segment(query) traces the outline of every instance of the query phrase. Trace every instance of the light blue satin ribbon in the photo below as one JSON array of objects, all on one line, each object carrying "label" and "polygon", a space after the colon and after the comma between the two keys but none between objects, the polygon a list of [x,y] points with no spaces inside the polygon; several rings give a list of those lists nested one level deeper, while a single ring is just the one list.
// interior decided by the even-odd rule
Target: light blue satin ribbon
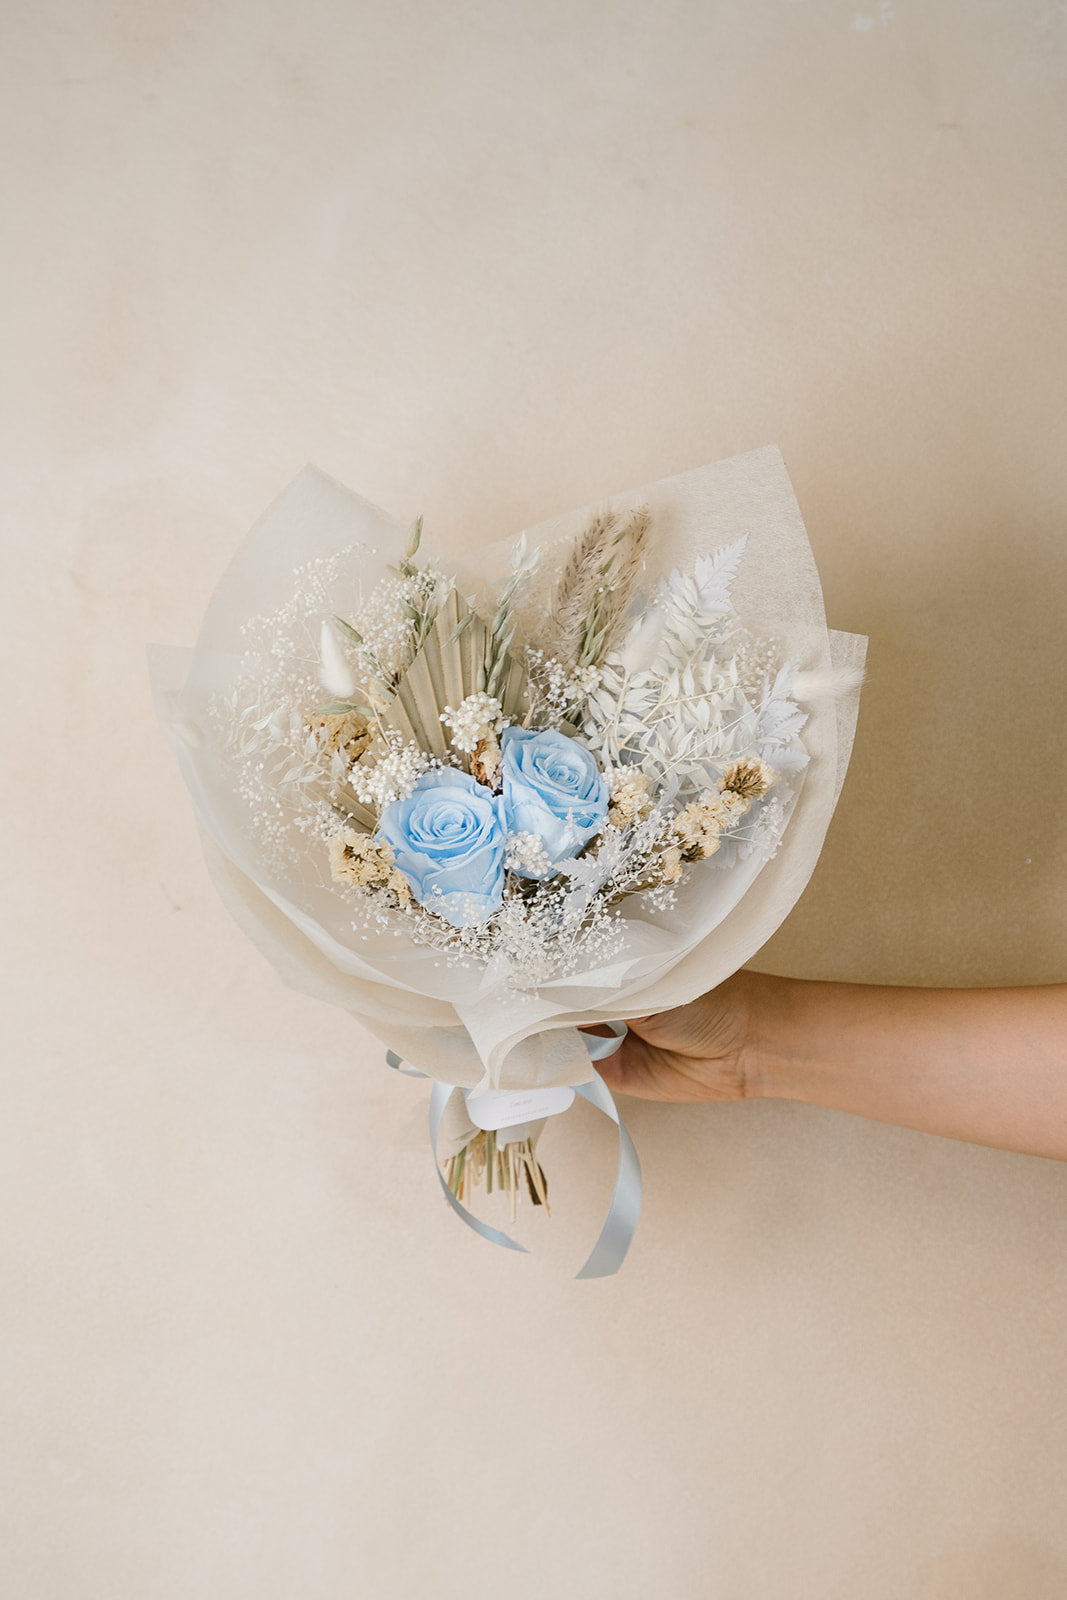
[{"label": "light blue satin ribbon", "polygon": [[[615,1186],[605,1221],[591,1253],[575,1277],[584,1280],[612,1275],[618,1271],[632,1242],[640,1212],[642,1188],[641,1169],[636,1149],[620,1117],[611,1094],[600,1075],[594,1072],[593,1082],[575,1086],[577,1093],[616,1123],[619,1136],[619,1159]],[[442,1175],[437,1154],[437,1142],[443,1115],[454,1086],[435,1081],[432,1086],[429,1109],[430,1140],[437,1174],[447,1202],[465,1224],[489,1242],[514,1251],[529,1253],[527,1248],[500,1231],[480,1221],[459,1202]],[[625,1023],[614,1022],[606,1024],[612,1031],[612,1038],[582,1034],[592,1062],[605,1058],[619,1049],[627,1031]],[[408,1076],[427,1076],[404,1062],[393,1051],[386,1052],[387,1065]]]}]

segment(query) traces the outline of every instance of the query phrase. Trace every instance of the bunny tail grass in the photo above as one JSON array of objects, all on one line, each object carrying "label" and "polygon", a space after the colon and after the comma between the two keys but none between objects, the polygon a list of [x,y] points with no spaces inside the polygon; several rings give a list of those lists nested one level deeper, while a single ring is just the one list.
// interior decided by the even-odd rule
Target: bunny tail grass
[{"label": "bunny tail grass", "polygon": [[835,701],[860,687],[865,679],[864,667],[855,665],[845,665],[837,667],[819,668],[798,672],[791,692],[797,701],[808,703],[819,701]]}]

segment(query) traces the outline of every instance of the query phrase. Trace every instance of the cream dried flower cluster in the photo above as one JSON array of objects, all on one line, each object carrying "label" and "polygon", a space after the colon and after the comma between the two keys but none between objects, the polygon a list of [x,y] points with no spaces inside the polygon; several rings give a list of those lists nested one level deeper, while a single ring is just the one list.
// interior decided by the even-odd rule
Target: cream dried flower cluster
[{"label": "cream dried flower cluster", "polygon": [[309,729],[315,733],[322,748],[329,754],[341,752],[350,764],[357,762],[371,746],[374,738],[374,732],[365,715],[349,710],[339,714],[312,713],[308,720]]},{"label": "cream dried flower cluster", "polygon": [[615,828],[625,829],[646,819],[654,808],[651,779],[639,769],[632,767],[618,767],[609,770],[610,800],[607,819]]},{"label": "cream dried flower cluster", "polygon": [[412,896],[406,877],[396,868],[391,847],[385,842],[349,827],[343,827],[329,838],[329,853],[332,874],[335,880],[361,890],[383,890],[394,896],[398,905],[403,908],[412,904]]},{"label": "cream dried flower cluster", "polygon": [[748,811],[753,801],[763,795],[774,783],[776,774],[770,766],[758,758],[748,758],[731,764],[721,778],[716,789],[707,791],[676,814],[671,822],[671,830],[679,842],[682,860],[691,861],[706,859],[719,849],[723,834],[731,830]]},{"label": "cream dried flower cluster", "polygon": [[611,803],[608,813],[608,824],[624,833],[657,818],[659,829],[650,842],[647,865],[647,886],[672,885],[682,880],[685,865],[710,858],[734,831],[755,800],[765,794],[775,781],[775,770],[757,757],[730,764],[715,788],[706,791],[674,813],[655,807],[650,778],[638,769],[617,768],[610,771]]},{"label": "cream dried flower cluster", "polygon": [[757,757],[749,757],[732,763],[726,769],[718,786],[723,793],[750,802],[764,794],[775,781],[775,769]]}]

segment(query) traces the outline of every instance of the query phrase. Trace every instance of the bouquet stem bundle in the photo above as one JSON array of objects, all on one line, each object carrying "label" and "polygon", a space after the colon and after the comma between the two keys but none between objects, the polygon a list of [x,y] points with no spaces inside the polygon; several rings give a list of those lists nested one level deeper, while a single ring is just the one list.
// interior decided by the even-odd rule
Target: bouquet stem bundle
[{"label": "bouquet stem bundle", "polygon": [[484,1181],[487,1194],[492,1194],[494,1186],[509,1195],[511,1222],[516,1220],[518,1194],[523,1180],[533,1204],[544,1207],[546,1215],[550,1215],[545,1174],[537,1161],[531,1139],[499,1144],[495,1131],[481,1131],[455,1156],[448,1159],[442,1164],[446,1181],[456,1200],[469,1200],[471,1189]]}]

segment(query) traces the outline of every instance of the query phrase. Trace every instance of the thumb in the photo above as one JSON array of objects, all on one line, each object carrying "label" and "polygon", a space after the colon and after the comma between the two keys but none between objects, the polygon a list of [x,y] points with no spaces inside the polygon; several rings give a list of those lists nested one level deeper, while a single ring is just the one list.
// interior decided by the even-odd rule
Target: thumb
[{"label": "thumb", "polygon": [[[628,1019],[628,1030],[615,1050],[592,1063],[595,1069],[610,1089],[626,1093],[631,1085],[637,1064],[635,1057],[640,1051],[641,1042],[639,1034],[629,1030],[638,1028],[645,1018]],[[613,1038],[613,1032],[604,1024],[580,1025],[580,1031],[601,1038]]]}]

